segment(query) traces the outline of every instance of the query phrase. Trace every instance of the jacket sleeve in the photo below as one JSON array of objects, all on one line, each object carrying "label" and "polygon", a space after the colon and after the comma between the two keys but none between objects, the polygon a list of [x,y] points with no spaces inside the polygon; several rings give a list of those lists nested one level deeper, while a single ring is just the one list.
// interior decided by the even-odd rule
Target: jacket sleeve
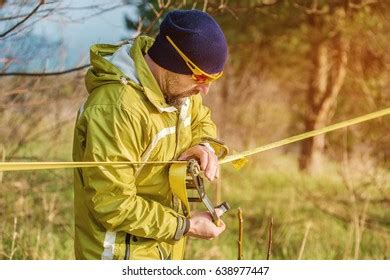
[{"label": "jacket sleeve", "polygon": [[[172,209],[154,201],[145,199],[137,195],[137,190],[134,176],[137,166],[129,166],[123,167],[104,167],[82,168],[86,203],[91,214],[109,231],[124,231],[137,236],[154,239],[170,243],[180,239],[185,227],[185,219]],[[141,121],[124,109],[109,105],[99,105],[87,109],[83,116],[86,127],[85,148],[82,161],[140,161],[141,154],[147,144],[145,128]]]},{"label": "jacket sleeve", "polygon": [[192,110],[191,114],[192,118],[191,126],[192,132],[192,140],[191,147],[203,143],[208,143],[214,150],[219,158],[224,157],[228,153],[228,149],[221,141],[217,140],[217,129],[215,124],[211,118],[211,113],[209,108],[203,105],[202,98],[200,94],[193,96],[192,103]]}]

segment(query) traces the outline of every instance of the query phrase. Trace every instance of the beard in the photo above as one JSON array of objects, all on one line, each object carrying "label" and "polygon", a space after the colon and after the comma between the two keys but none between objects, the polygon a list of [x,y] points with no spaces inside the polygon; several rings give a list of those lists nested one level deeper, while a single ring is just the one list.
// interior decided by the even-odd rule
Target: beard
[{"label": "beard", "polygon": [[179,107],[185,102],[186,98],[192,95],[194,95],[198,93],[198,90],[192,89],[177,93],[173,93],[175,94],[170,93],[166,93],[165,95],[165,99],[166,103],[177,108],[178,107]]},{"label": "beard", "polygon": [[181,106],[185,101],[185,98],[198,93],[199,91],[193,88],[191,88],[187,90],[181,91],[178,87],[178,80],[176,76],[168,76],[164,94],[164,95],[166,103],[177,108]]}]

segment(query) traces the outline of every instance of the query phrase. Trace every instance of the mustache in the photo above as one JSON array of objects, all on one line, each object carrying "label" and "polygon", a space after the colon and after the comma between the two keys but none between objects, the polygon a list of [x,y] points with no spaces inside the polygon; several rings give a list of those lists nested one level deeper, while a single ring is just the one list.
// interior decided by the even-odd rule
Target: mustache
[{"label": "mustache", "polygon": [[194,89],[189,89],[191,90],[187,90],[182,92],[176,95],[182,98],[191,96],[192,95],[198,94],[199,92],[198,90]]},{"label": "mustache", "polygon": [[199,93],[199,91],[194,89],[190,89],[173,95],[174,94],[165,94],[165,99],[167,104],[171,105],[176,107],[182,105],[185,99],[186,98]]}]

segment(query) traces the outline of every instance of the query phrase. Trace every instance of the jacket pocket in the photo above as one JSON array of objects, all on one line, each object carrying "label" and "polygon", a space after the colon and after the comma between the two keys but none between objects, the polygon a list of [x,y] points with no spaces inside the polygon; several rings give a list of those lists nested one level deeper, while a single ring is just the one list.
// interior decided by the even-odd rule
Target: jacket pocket
[{"label": "jacket pocket", "polygon": [[159,246],[159,242],[156,241],[152,239],[140,238],[141,237],[132,236],[131,241],[129,245],[130,251],[129,259],[132,260],[161,260],[165,258],[163,251]]}]

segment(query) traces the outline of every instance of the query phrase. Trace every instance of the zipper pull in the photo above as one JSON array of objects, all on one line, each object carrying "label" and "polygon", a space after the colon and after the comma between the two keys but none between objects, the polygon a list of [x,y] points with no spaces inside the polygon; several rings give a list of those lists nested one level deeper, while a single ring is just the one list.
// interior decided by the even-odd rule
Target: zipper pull
[{"label": "zipper pull", "polygon": [[125,79],[127,78],[123,76],[120,78],[120,82],[124,85],[127,85],[128,83],[127,79]]}]

